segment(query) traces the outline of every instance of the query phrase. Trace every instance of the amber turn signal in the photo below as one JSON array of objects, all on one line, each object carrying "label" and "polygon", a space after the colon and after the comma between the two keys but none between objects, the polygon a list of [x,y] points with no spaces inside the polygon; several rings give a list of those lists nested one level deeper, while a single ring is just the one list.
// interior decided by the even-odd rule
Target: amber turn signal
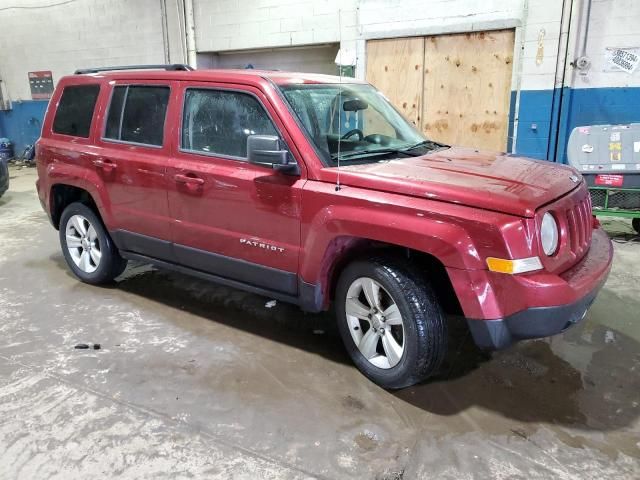
[{"label": "amber turn signal", "polygon": [[494,272],[511,274],[515,274],[528,272],[542,269],[543,267],[538,256],[521,259],[517,259],[513,260],[509,259],[503,259],[492,257],[487,257],[486,262],[489,270]]}]

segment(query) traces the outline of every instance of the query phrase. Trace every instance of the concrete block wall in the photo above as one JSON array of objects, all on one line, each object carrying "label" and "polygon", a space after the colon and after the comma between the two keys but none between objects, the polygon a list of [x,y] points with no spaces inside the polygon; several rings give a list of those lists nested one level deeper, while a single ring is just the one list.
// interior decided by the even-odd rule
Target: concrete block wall
[{"label": "concrete block wall", "polygon": [[427,1],[417,0],[359,0],[359,23],[362,36],[366,38],[372,38],[389,35],[396,36],[409,36],[459,32],[485,29],[488,23],[500,29],[500,22],[512,23],[512,20],[521,18],[524,0],[489,0],[485,1],[467,0],[431,0]]},{"label": "concrete block wall", "polygon": [[238,0],[194,0],[194,8],[197,50],[201,52],[218,52],[276,47],[287,47],[339,42],[340,38],[347,39],[354,39],[357,33],[357,0],[256,0],[249,2]]},{"label": "concrete block wall", "polygon": [[[608,71],[606,64],[606,47],[640,47],[640,0],[592,0],[587,53],[592,67],[581,75],[570,64],[580,53],[580,36],[585,27],[585,8],[589,0],[256,0],[194,0],[196,48],[203,66],[220,66],[253,56],[247,52],[261,50],[265,61],[285,56],[299,47],[324,45],[325,50],[308,50],[324,56],[339,43],[342,49],[356,52],[356,76],[363,78],[366,66],[366,41],[371,39],[442,34],[509,28],[515,28],[514,64],[509,149],[518,153],[539,158],[564,161],[566,136],[575,125],[600,123],[620,123],[640,121],[640,69],[633,74]],[[30,102],[27,74],[29,70],[53,70],[54,80],[81,66],[106,64],[155,63],[165,61],[160,0],[72,0],[68,2],[0,0],[0,75],[15,109],[0,114],[0,135],[17,133],[32,137],[47,102]],[[183,0],[165,0],[171,62],[179,62],[185,59]],[[234,52],[240,54],[223,60],[223,55]],[[273,50],[293,46],[294,50]]]},{"label": "concrete block wall", "polygon": [[[14,0],[0,0],[0,78],[4,84],[3,92],[13,104],[11,110],[0,112],[0,136],[7,136],[15,142],[17,151],[21,151],[25,144],[32,143],[38,136],[47,101],[32,101],[27,75],[29,71],[51,70],[55,81],[81,67],[153,63],[165,63],[165,55],[160,4],[158,0],[112,0],[108,2],[100,0],[75,0],[63,2],[47,0],[18,1]],[[176,18],[179,12],[171,2],[166,3],[174,8],[168,8],[169,48],[173,62],[183,62],[182,47],[182,38],[176,30],[179,26]]]},{"label": "concrete block wall", "polygon": [[[608,47],[640,47],[640,2],[633,0],[592,0],[590,19],[586,18],[588,0],[566,1],[563,39],[568,37],[565,63],[565,50],[553,48],[553,55],[547,56],[547,45],[545,40],[545,54],[541,66],[534,61],[525,61],[518,93],[518,119],[515,149],[518,153],[563,162],[567,160],[566,144],[570,132],[577,126],[600,124],[614,124],[640,122],[640,68],[632,75],[620,71],[612,72],[607,64],[606,51]],[[527,27],[527,42],[533,42],[529,51],[533,53],[540,27],[546,30],[546,39],[556,43],[559,37],[558,20],[562,14],[562,2],[547,6],[547,11],[536,8],[535,0],[530,0]],[[578,71],[573,65],[576,59],[585,54],[592,63],[587,71]],[[552,23],[548,24],[535,22],[542,15],[548,15]],[[587,21],[589,25],[586,52],[582,50]],[[552,74],[554,64],[556,75]]]},{"label": "concrete block wall", "polygon": [[554,115],[554,102],[559,102],[553,93],[557,82],[562,82],[562,65],[558,65],[558,57],[560,53],[561,25],[563,1],[529,0],[524,6],[522,14],[523,19],[519,46],[521,50],[520,67],[517,83],[514,87],[512,98],[512,110],[514,117],[514,130],[512,136],[512,149],[522,155],[536,158],[547,159],[552,148],[550,144],[553,140],[551,133]]},{"label": "concrete block wall", "polygon": [[[613,71],[608,63],[606,54],[607,48],[636,47],[635,53],[640,55],[640,3],[636,0],[592,0],[592,5],[585,53],[591,63],[590,69],[580,73],[568,65],[566,79],[562,89],[563,99],[559,113],[558,144],[557,161],[566,161],[566,143],[573,128],[586,125],[640,123],[640,66],[631,74],[620,71]],[[587,22],[585,7],[573,17],[581,29],[575,28],[571,40],[570,51],[573,59],[583,54],[581,40]],[[574,9],[579,6],[574,1]]]}]

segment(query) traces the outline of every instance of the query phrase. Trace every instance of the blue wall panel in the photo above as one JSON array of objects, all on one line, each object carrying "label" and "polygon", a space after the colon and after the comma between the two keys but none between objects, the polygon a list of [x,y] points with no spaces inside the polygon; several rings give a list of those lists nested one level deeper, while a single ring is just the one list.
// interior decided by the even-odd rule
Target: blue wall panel
[{"label": "blue wall panel", "polygon": [[576,126],[607,124],[617,124],[636,123],[640,122],[640,87],[566,89],[562,106],[561,126],[558,137],[558,154],[556,160],[560,162],[566,162],[566,146],[569,135]]},{"label": "blue wall panel", "polygon": [[49,101],[44,101],[28,101],[12,102],[12,110],[4,111],[0,111],[0,137],[7,137],[14,143],[15,155],[19,156],[27,145],[33,144],[39,137],[44,116]]},{"label": "blue wall panel", "polygon": [[[516,153],[534,158],[553,160],[566,164],[566,146],[570,132],[577,126],[604,124],[620,124],[640,122],[640,88],[596,88],[574,89],[568,87],[563,89],[549,90],[521,91],[518,118],[518,126],[516,142]],[[538,125],[536,131],[531,128],[532,124]]]},{"label": "blue wall panel", "polygon": [[520,99],[518,117],[518,126],[516,142],[516,153],[521,155],[539,159],[548,159],[548,155],[554,94],[553,90],[532,90],[526,91],[524,90],[520,92]]}]

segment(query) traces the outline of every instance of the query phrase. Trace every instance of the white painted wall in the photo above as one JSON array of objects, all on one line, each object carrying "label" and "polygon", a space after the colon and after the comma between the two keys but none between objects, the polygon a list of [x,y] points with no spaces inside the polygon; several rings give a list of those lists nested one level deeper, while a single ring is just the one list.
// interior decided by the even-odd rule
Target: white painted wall
[{"label": "white painted wall", "polygon": [[256,0],[249,2],[237,0],[194,0],[196,32],[196,47],[199,52],[212,52],[277,47],[298,46],[325,43],[333,43],[340,41],[339,24],[342,23],[342,37],[354,38],[356,34],[356,0]]},{"label": "white painted wall", "polygon": [[[554,89],[558,54],[558,46],[561,29],[561,22],[563,2],[559,0],[528,0],[524,5],[522,16],[522,34],[520,46],[521,50],[520,90],[539,90]],[[540,47],[541,58],[539,63],[537,59]]]},{"label": "white painted wall", "polygon": [[[509,27],[516,27],[514,90],[540,90],[553,88],[556,72],[562,0],[256,0],[249,2],[238,0],[194,0],[197,52],[222,53],[336,43],[342,41],[343,48],[357,50],[357,76],[364,76],[367,39],[473,31]],[[71,0],[0,0],[0,75],[11,99],[30,99],[26,72],[33,70],[53,70],[55,79],[82,66],[165,62],[162,33],[161,0]],[[576,86],[636,86],[640,77],[605,71],[605,47],[640,46],[640,0],[593,0],[587,53],[593,64],[587,75],[575,75],[571,67],[567,68],[568,81]],[[182,0],[165,0],[168,17],[170,57],[171,62],[184,62]],[[577,53],[578,28],[573,28],[570,61]],[[574,0],[574,17],[577,18],[584,0]],[[536,62],[542,30],[542,62]]]},{"label": "white painted wall", "polygon": [[[198,52],[219,52],[306,45],[339,41],[344,49],[354,49],[357,53],[356,76],[364,77],[366,62],[366,39],[413,36],[508,28],[517,28],[516,36],[514,88],[549,89],[554,86],[562,4],[561,0],[318,0],[256,0],[250,3],[236,0],[195,0],[196,45]],[[543,44],[543,62],[536,64],[539,29],[545,29]]]},{"label": "white painted wall", "polygon": [[[562,0],[256,0],[249,2],[238,0],[195,0],[196,45],[198,52],[220,53],[337,43],[341,41],[343,48],[357,50],[357,75],[363,77],[366,63],[365,44],[367,39],[473,31],[509,27],[516,27],[514,90],[541,90],[553,88],[556,75]],[[161,0],[21,0],[0,0],[0,76],[11,99],[30,99],[27,72],[33,70],[52,70],[56,79],[82,66],[165,62],[162,31]],[[593,0],[587,54],[593,63],[587,75],[575,75],[572,66],[567,68],[567,84],[579,87],[606,86],[639,86],[640,75],[605,71],[605,47],[640,46],[640,0]],[[182,0],[164,0],[166,7],[171,62],[184,62]],[[572,34],[569,61],[579,54],[579,13],[588,0],[574,0]],[[542,62],[536,62],[542,30]]]},{"label": "white painted wall", "polygon": [[318,73],[336,75],[337,68],[334,62],[339,48],[338,43],[311,46],[295,47],[284,47],[236,52],[208,53],[199,53],[197,61],[199,68],[237,68],[244,69],[250,64],[256,69],[277,70]]},{"label": "white painted wall", "polygon": [[[624,72],[609,71],[606,56],[606,48],[637,47],[636,53],[640,53],[640,0],[592,0],[592,6],[589,25],[586,55],[592,63],[586,74],[581,74],[570,67],[567,71],[573,87],[578,88],[607,87],[640,87],[640,67],[631,75]],[[580,31],[576,28],[575,34],[572,40],[571,51],[576,57],[582,54],[582,45],[581,41],[587,20],[585,7],[581,12],[579,2],[575,0],[574,8],[578,14],[575,22],[580,22]]]},{"label": "white painted wall", "polygon": [[[51,70],[55,81],[80,67],[153,63],[164,63],[165,57],[163,42],[160,0],[112,0],[108,1],[96,0],[0,0],[0,74],[11,101],[31,99],[27,72],[38,70]],[[181,43],[176,16],[179,11],[174,1],[167,1],[172,59],[174,63],[182,62]]]},{"label": "white painted wall", "polygon": [[512,23],[513,19],[520,20],[523,8],[523,0],[489,0],[483,1],[467,0],[360,0],[359,4],[361,32],[365,38],[377,37],[391,33],[395,36],[405,36],[466,31],[486,29],[482,25],[490,24],[498,28],[502,27],[500,22]]}]

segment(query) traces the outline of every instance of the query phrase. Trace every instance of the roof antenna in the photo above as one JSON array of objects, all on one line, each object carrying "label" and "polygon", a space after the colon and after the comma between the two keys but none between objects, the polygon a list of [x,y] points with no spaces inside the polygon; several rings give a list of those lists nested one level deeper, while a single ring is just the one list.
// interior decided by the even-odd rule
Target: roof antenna
[{"label": "roof antenna", "polygon": [[341,116],[342,102],[342,56],[343,58],[341,35],[341,12],[340,8],[338,12],[339,18],[338,17],[339,29],[339,38],[340,46],[338,54],[339,83],[338,104],[337,111],[338,109],[338,137],[337,160],[337,182],[335,187],[335,191],[341,191],[340,176],[340,162],[341,144],[342,136],[341,132],[342,122]]}]

